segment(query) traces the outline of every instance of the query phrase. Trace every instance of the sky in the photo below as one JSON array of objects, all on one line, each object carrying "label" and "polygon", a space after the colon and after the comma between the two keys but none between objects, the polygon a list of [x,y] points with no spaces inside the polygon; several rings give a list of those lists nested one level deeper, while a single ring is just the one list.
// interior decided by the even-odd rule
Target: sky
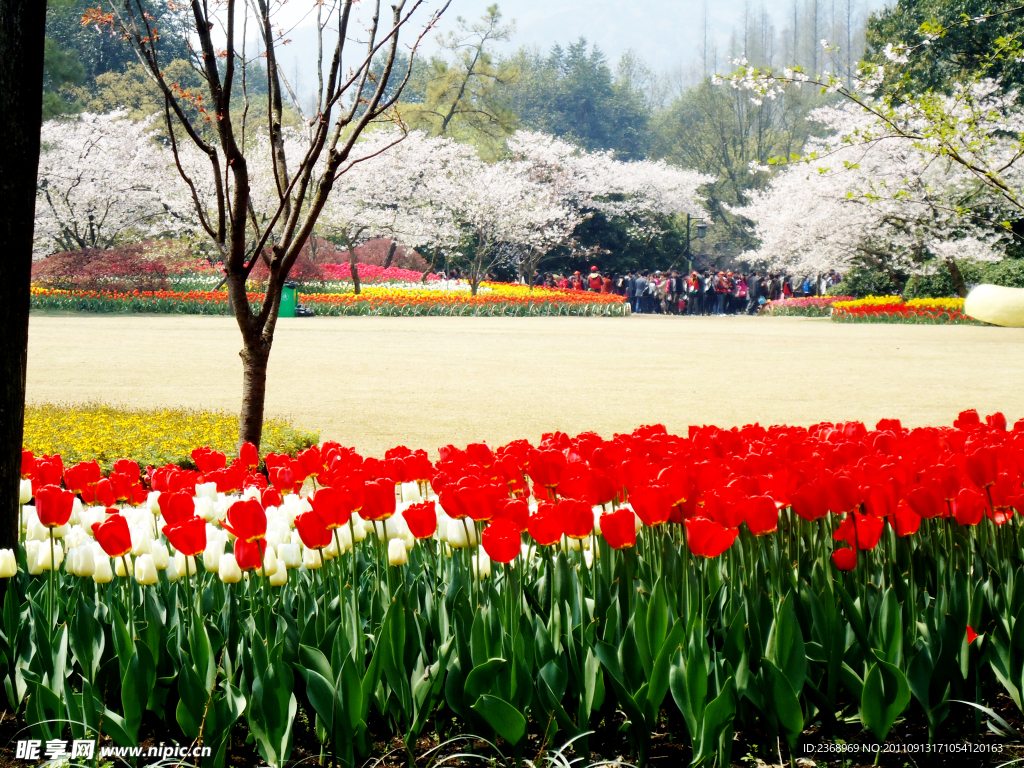
[{"label": "sky", "polygon": [[[752,15],[759,15],[763,6],[780,31],[792,17],[792,0],[666,0],[504,0],[498,4],[506,21],[514,20],[516,30],[510,42],[496,46],[498,53],[511,52],[522,45],[539,47],[544,52],[557,43],[564,45],[583,37],[600,48],[613,63],[627,49],[636,52],[656,73],[669,72],[698,62],[704,27],[704,15],[706,6],[709,41],[718,44],[720,70],[725,64],[725,52],[732,30],[741,23],[747,4]],[[289,77],[299,74],[300,90],[305,91],[315,81],[315,21],[308,11],[311,0],[291,0],[283,9],[281,20],[291,27],[287,35],[293,42],[279,55]],[[440,33],[454,28],[459,15],[470,21],[477,20],[494,0],[453,0],[437,28]],[[854,6],[861,16],[886,4],[884,0],[854,0]],[[823,14],[845,0],[820,0]],[[426,55],[436,49],[435,35],[430,35],[423,48]],[[443,0],[428,0],[426,7],[433,11]],[[430,11],[424,11],[419,18],[425,21]]]}]

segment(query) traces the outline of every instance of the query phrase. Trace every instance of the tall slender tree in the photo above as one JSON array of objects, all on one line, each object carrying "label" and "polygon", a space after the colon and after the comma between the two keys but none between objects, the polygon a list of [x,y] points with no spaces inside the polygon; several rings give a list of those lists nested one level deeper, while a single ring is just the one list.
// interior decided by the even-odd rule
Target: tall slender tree
[{"label": "tall slender tree", "polygon": [[[239,440],[261,443],[268,363],[277,324],[283,287],[300,252],[307,242],[337,180],[357,163],[369,158],[356,148],[361,135],[375,123],[398,121],[392,111],[410,75],[419,42],[431,30],[448,3],[430,15],[410,46],[405,71],[396,70],[401,34],[425,5],[425,0],[396,0],[382,19],[382,1],[326,0],[315,4],[318,44],[317,88],[305,130],[308,139],[303,150],[289,152],[283,118],[286,87],[279,57],[286,40],[274,0],[224,0],[215,4],[192,0],[188,11],[189,23],[182,33],[196,42],[193,64],[204,80],[201,90],[186,89],[166,76],[162,54],[163,32],[152,25],[148,0],[124,3],[108,0],[108,11],[92,9],[82,22],[113,27],[129,40],[163,98],[168,141],[177,159],[181,143],[189,143],[207,159],[201,178],[178,162],[178,170],[192,191],[200,223],[222,257],[231,307],[242,336],[243,380]],[[254,146],[268,155],[273,172],[272,196],[264,211],[255,211],[250,175]],[[250,303],[246,282],[255,264],[265,258],[269,273],[262,302]],[[267,85],[266,110],[251,110],[248,93],[255,75]],[[246,137],[261,132],[268,140],[247,144]],[[246,37],[254,28],[259,39],[256,51]],[[204,201],[201,191],[207,185],[214,190],[212,199]]]},{"label": "tall slender tree", "polygon": [[5,247],[0,260],[0,374],[0,547],[11,548],[18,540],[21,451],[23,434],[34,213],[41,123],[46,6],[46,0],[0,0],[0,112],[4,117],[5,129],[0,135],[0,236]]}]

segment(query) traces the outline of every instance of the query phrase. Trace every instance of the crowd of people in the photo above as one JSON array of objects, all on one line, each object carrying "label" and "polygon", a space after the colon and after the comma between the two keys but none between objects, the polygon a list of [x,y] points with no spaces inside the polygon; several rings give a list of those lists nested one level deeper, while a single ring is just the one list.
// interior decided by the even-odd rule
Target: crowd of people
[{"label": "crowd of people", "polygon": [[638,314],[656,314],[723,315],[756,314],[766,302],[782,299],[826,294],[829,288],[841,281],[841,275],[833,271],[820,276],[808,276],[802,279],[786,273],[771,273],[762,271],[692,270],[689,275],[672,270],[666,272],[646,270],[631,271],[621,275],[604,275],[595,265],[586,276],[577,271],[571,275],[534,273],[534,285],[622,295],[629,301],[632,312]]}]

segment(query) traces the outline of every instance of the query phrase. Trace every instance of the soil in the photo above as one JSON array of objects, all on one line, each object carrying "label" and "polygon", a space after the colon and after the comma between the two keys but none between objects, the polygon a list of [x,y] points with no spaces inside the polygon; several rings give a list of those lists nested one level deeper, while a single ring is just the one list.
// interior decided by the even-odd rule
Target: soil
[{"label": "soil", "polygon": [[[594,430],[607,437],[658,421],[684,435],[688,424],[810,424],[825,420],[861,420],[872,426],[880,418],[899,418],[908,426],[951,424],[959,411],[973,406],[984,414],[1000,410],[1012,421],[1024,415],[1024,329],[893,324],[838,324],[825,319],[791,318],[633,316],[629,318],[298,318],[279,321],[269,372],[267,410],[372,456],[398,444],[435,451],[438,446],[485,440],[493,445],[524,437],[537,441],[543,432]],[[238,411],[241,387],[240,335],[232,317],[52,314],[35,313],[30,324],[28,395],[30,402],[109,402],[134,406],[187,406]]]}]

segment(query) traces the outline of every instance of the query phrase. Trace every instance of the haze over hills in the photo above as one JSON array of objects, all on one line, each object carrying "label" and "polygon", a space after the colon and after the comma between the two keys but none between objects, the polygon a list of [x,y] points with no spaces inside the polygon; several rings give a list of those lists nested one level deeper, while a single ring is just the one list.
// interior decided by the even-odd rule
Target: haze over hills
[{"label": "haze over hills", "polygon": [[[749,28],[772,27],[780,35],[793,27],[794,0],[769,0],[760,4],[746,0],[591,0],[505,0],[498,5],[506,21],[515,21],[515,32],[508,42],[495,44],[495,52],[508,55],[521,46],[536,47],[545,52],[555,44],[566,45],[582,37],[601,49],[613,64],[625,51],[634,51],[657,73],[702,66],[706,12],[707,67],[710,72],[726,68],[731,44],[742,50],[742,43],[731,38],[741,38],[746,16]],[[306,92],[315,82],[316,38],[314,17],[305,4],[284,6],[279,18],[285,25],[292,43],[280,57],[290,78],[297,76],[300,92]],[[818,38],[829,38],[833,19],[841,19],[847,12],[847,0],[798,0],[799,25],[805,25],[808,9],[817,6],[819,18]],[[458,15],[471,22],[480,17],[494,0],[453,0],[437,27],[442,34],[455,28]],[[850,0],[850,12],[859,27],[867,14],[888,4],[883,0]],[[423,42],[422,52],[428,56],[437,50],[436,34],[430,34]],[[430,12],[421,10],[415,30],[419,30]],[[402,38],[407,45],[414,37],[411,30]],[[442,3],[434,0],[426,6],[433,10]],[[787,52],[779,50],[779,64]]]}]

